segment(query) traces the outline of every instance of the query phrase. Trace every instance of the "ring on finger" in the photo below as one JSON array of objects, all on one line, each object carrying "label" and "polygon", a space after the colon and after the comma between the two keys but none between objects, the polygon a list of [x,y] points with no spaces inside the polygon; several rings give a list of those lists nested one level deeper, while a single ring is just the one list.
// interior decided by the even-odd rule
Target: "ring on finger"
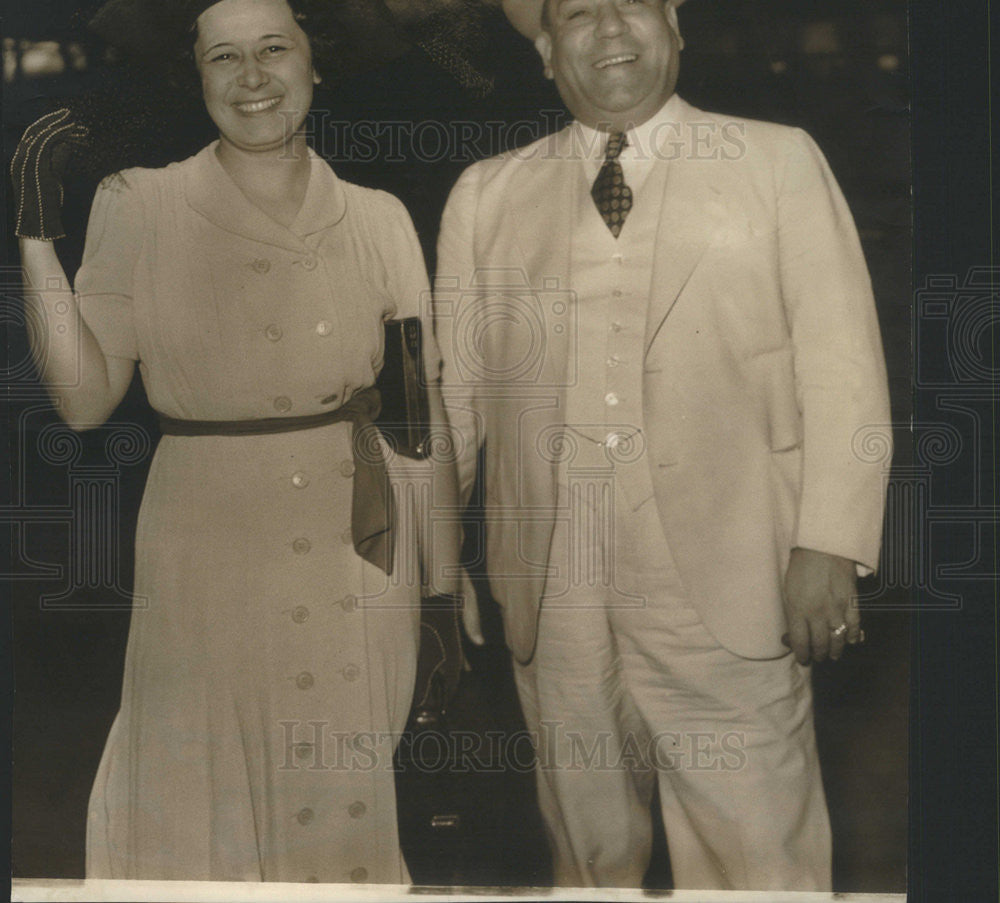
[{"label": "ring on finger", "polygon": [[838,627],[829,629],[832,637],[838,638],[842,636],[846,633],[848,629],[848,625],[845,623],[841,623]]}]

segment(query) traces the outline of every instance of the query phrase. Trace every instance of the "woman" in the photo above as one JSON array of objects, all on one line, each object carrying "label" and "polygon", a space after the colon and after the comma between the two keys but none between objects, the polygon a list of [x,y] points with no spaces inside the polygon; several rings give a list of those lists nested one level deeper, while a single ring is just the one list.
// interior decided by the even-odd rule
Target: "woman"
[{"label": "woman", "polygon": [[[320,76],[313,66],[309,40],[287,0],[189,0],[194,60],[218,139],[192,158],[160,169],[131,169],[103,182],[95,198],[75,294],[50,288],[63,275],[51,242],[22,237],[22,261],[32,285],[48,287],[30,300],[48,329],[35,336],[38,365],[63,418],[77,430],[104,422],[122,399],[138,362],[150,402],[163,418],[164,433],[151,467],[137,527],[135,594],[121,702],[93,788],[88,816],[88,877],[403,883],[408,880],[398,843],[391,753],[410,705],[418,640],[419,581],[399,581],[412,546],[405,521],[385,533],[393,514],[359,489],[380,487],[379,459],[364,448],[385,317],[415,315],[427,281],[417,240],[402,205],[392,196],[341,182],[307,146],[302,127]],[[457,553],[457,529],[437,531],[436,575]],[[434,463],[435,502],[453,502],[453,476],[447,463]],[[432,414],[444,423],[439,393],[431,379]],[[428,373],[436,378],[437,349],[427,340]],[[457,587],[435,577],[432,590],[451,591]]]}]

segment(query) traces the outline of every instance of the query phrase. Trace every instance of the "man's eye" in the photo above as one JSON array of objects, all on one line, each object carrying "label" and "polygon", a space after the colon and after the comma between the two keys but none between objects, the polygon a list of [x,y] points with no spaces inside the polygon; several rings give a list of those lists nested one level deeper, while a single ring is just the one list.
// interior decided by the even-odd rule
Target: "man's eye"
[{"label": "man's eye", "polygon": [[281,53],[288,49],[288,48],[283,45],[270,45],[264,48],[264,53],[268,55],[276,55]]}]

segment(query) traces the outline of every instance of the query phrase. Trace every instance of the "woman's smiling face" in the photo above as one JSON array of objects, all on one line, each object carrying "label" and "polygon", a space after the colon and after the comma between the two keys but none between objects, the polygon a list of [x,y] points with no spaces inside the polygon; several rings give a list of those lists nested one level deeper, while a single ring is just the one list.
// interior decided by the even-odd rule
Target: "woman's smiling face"
[{"label": "woman's smiling face", "polygon": [[320,81],[313,68],[308,37],[298,24],[286,0],[219,0],[196,19],[197,35],[194,51],[207,111],[218,129],[222,140],[242,149],[259,151],[272,150],[286,145],[301,126],[311,106],[313,86]]}]

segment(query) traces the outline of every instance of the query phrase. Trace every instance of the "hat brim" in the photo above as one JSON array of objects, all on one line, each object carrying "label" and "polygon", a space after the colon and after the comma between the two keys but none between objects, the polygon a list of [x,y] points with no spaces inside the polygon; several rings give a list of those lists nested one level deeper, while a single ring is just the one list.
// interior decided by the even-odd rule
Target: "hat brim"
[{"label": "hat brim", "polygon": [[[541,13],[544,0],[502,0],[502,7],[508,19],[517,31],[531,40],[535,39],[541,31]],[[675,6],[680,6],[685,0],[673,0]]]}]

